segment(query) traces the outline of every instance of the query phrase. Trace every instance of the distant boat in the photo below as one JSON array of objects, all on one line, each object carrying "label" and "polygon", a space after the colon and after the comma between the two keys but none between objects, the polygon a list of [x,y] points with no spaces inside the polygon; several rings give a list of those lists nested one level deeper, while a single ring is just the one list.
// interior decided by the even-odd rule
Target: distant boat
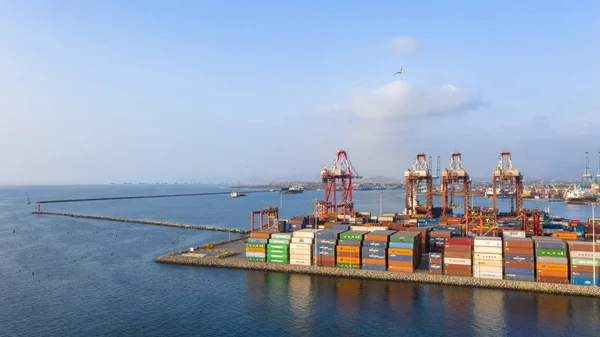
[{"label": "distant boat", "polygon": [[293,186],[295,187],[285,188],[281,188],[281,193],[284,194],[298,194],[303,193],[304,189],[302,186]]},{"label": "distant boat", "polygon": [[236,198],[240,197],[245,196],[247,195],[245,193],[232,191],[230,194],[229,194],[231,198]]},{"label": "distant boat", "polygon": [[26,204],[31,204],[31,202],[28,196],[27,199]]}]

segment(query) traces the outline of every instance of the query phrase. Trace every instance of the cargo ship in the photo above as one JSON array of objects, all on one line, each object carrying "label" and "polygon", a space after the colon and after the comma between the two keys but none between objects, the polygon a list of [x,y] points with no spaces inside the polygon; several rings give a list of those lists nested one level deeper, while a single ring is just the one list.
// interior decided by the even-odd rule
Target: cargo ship
[{"label": "cargo ship", "polygon": [[293,187],[285,188],[281,188],[281,193],[284,194],[298,194],[303,193],[303,187],[299,186],[295,186]]},{"label": "cargo ship", "polygon": [[246,196],[246,194],[245,193],[232,191],[229,195],[231,198],[236,198],[244,196]]},{"label": "cargo ship", "polygon": [[[516,196],[514,188],[513,190],[507,188],[503,188],[499,189],[497,186],[496,189],[497,198],[512,198]],[[493,198],[493,188],[488,188],[484,194],[484,198]]]},{"label": "cargo ship", "polygon": [[567,190],[564,196],[564,202],[567,204],[586,204],[596,202],[597,198],[591,193],[578,185],[571,185]]}]

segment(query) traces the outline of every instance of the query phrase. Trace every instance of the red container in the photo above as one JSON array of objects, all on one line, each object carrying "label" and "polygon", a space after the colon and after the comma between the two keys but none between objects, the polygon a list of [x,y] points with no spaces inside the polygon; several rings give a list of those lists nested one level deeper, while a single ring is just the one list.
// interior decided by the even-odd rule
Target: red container
[{"label": "red container", "polygon": [[535,263],[533,262],[527,262],[509,261],[505,261],[505,267],[508,268],[514,268],[531,269],[535,269]]},{"label": "red container", "polygon": [[520,255],[533,255],[533,247],[527,248],[519,248],[505,247],[504,252],[505,254]]},{"label": "red container", "polygon": [[471,257],[471,252],[469,251],[450,251],[446,250],[444,253],[444,256],[450,258],[455,258],[470,259]]},{"label": "red container", "polygon": [[446,245],[454,245],[452,244],[459,245],[472,245],[472,240],[468,238],[450,238],[446,240]]},{"label": "red container", "polygon": [[462,271],[445,269],[444,271],[444,275],[452,276],[467,277],[472,277],[472,275],[471,271]]},{"label": "red container", "polygon": [[537,279],[538,282],[552,283],[565,284],[569,284],[569,279],[567,278],[560,278],[544,276],[538,276]]},{"label": "red container", "polygon": [[388,271],[397,272],[405,272],[412,273],[414,272],[414,268],[412,267],[404,267],[394,266],[390,265],[389,267],[388,265]]},{"label": "red container", "polygon": [[532,248],[533,246],[533,241],[521,241],[505,240],[504,243],[504,247],[517,248]]}]

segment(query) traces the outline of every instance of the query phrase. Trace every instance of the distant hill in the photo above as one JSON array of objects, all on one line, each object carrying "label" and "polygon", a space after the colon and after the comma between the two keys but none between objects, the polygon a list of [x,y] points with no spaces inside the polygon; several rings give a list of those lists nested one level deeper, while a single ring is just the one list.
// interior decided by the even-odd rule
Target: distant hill
[{"label": "distant hill", "polygon": [[375,177],[370,177],[361,179],[359,182],[366,183],[399,183],[404,182],[401,180],[387,177],[379,176],[373,176]]}]

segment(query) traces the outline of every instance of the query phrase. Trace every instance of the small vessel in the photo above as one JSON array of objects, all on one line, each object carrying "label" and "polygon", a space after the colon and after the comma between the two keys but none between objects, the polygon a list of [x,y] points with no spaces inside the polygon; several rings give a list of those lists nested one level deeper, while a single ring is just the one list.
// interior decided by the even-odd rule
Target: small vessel
[{"label": "small vessel", "polygon": [[299,186],[295,186],[287,188],[281,188],[281,193],[284,194],[296,194],[303,193],[304,189],[303,187],[298,185]]},{"label": "small vessel", "polygon": [[31,202],[28,196],[27,199],[26,204],[31,204]]},{"label": "small vessel", "polygon": [[244,196],[246,196],[246,194],[241,192],[231,191],[233,192],[229,192],[231,193],[229,194],[231,198],[236,198]]}]

